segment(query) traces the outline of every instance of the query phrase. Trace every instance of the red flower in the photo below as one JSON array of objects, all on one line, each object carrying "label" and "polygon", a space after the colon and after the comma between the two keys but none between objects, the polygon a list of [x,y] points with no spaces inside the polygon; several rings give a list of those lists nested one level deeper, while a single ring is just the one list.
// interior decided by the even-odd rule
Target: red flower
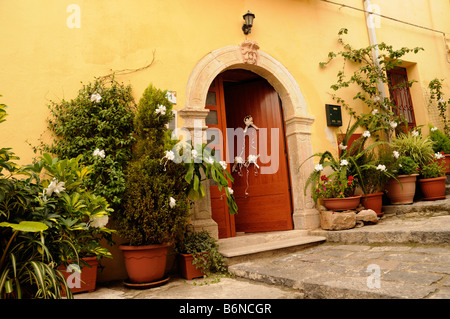
[{"label": "red flower", "polygon": [[325,176],[327,175],[322,175],[321,178],[322,181],[325,181],[329,179]]},{"label": "red flower", "polygon": [[354,180],[354,177],[353,176],[349,176],[348,180],[349,178],[349,182],[350,181]]}]

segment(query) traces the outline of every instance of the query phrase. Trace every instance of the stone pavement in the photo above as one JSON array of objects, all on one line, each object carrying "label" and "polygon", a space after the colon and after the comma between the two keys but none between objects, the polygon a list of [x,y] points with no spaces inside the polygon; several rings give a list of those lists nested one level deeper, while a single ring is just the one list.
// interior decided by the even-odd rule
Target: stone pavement
[{"label": "stone pavement", "polygon": [[104,286],[99,285],[95,292],[74,295],[76,299],[253,299],[390,299],[395,298],[418,299],[450,299],[450,197],[439,203],[432,203],[427,205],[440,205],[438,211],[424,205],[418,212],[413,205],[401,208],[401,212],[390,211],[378,224],[340,231],[313,230],[309,235],[323,236],[327,238],[326,242],[255,257],[231,264],[228,269],[234,276],[230,278],[221,278],[216,283],[209,279],[196,279],[189,282],[173,276],[167,285],[150,289],[140,290],[125,288],[120,282]]}]

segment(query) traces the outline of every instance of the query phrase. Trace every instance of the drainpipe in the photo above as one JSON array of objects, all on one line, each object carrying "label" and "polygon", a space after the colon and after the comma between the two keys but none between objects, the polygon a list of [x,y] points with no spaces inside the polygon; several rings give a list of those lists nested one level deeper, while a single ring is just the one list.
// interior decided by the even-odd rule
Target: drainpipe
[{"label": "drainpipe", "polygon": [[[366,25],[368,33],[370,45],[373,46],[378,45],[375,29],[374,15],[369,12],[373,12],[372,5],[370,0],[363,0],[364,7],[366,19]],[[383,100],[387,97],[384,83],[380,79],[377,84],[378,91],[380,92],[380,98]],[[372,51],[372,57],[375,65],[380,69],[379,58],[379,52],[378,47],[374,47]]]}]

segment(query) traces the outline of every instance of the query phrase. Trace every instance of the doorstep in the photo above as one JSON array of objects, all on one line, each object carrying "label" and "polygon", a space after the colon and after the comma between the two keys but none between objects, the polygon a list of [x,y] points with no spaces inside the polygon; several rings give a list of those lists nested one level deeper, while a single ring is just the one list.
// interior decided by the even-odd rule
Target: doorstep
[{"label": "doorstep", "polygon": [[227,260],[228,265],[234,264],[242,261],[269,255],[272,255],[286,252],[293,249],[306,248],[316,244],[322,243],[327,239],[322,236],[311,236],[307,230],[290,230],[288,231],[280,231],[259,233],[245,234],[239,235],[235,237],[220,239],[218,241],[219,247],[219,251]]}]

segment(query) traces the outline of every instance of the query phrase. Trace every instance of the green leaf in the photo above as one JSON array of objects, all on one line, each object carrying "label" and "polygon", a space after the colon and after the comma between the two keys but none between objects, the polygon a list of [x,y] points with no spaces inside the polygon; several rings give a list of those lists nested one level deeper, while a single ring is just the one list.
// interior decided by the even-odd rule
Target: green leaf
[{"label": "green leaf", "polygon": [[5,222],[0,223],[0,227],[10,227],[14,229],[14,230],[26,232],[39,232],[48,229],[48,226],[43,223],[39,222],[29,221],[23,221],[18,224],[13,223]]}]

